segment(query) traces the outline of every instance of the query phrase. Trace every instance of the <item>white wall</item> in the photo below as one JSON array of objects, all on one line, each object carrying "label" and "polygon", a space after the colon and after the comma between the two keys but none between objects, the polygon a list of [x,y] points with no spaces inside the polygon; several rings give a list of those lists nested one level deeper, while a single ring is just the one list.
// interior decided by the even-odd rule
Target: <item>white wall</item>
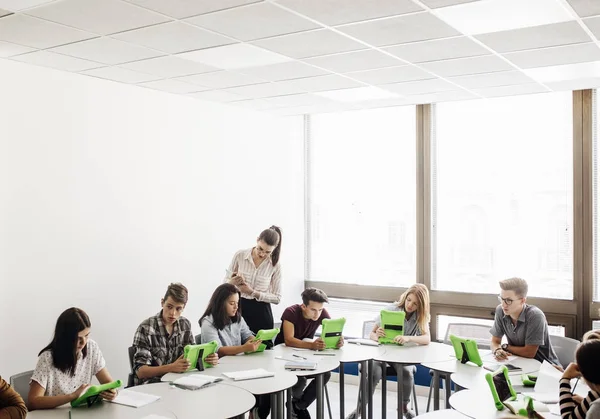
[{"label": "white wall", "polygon": [[300,118],[279,118],[141,88],[0,60],[0,220],[0,374],[4,376],[34,368],[38,351],[50,341],[57,316],[66,308],[77,305],[87,311],[93,321],[92,338],[99,342],[113,377],[126,380],[128,371],[127,350],[139,321],[160,311],[160,300],[169,282],[181,281],[190,289],[190,299],[184,315],[191,319],[196,334],[199,330],[197,321],[236,249],[252,247],[259,232],[274,223],[283,227],[284,300],[275,310],[277,316],[288,305],[296,303],[303,286],[303,183],[302,122]]}]

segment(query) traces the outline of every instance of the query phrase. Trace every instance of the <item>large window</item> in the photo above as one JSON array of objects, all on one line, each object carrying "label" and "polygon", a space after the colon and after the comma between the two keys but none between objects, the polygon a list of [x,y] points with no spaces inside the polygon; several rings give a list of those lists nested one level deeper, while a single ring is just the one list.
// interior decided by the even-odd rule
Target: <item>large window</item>
[{"label": "large window", "polygon": [[517,276],[527,279],[532,296],[566,299],[573,297],[572,162],[572,92],[562,92],[486,100],[447,103],[436,105],[434,117],[432,164],[432,285],[433,289],[477,293],[498,293],[497,280]]},{"label": "large window", "polygon": [[416,282],[416,112],[413,106],[380,109],[311,116],[308,147],[309,209],[309,279],[315,281],[376,285],[404,286]]}]

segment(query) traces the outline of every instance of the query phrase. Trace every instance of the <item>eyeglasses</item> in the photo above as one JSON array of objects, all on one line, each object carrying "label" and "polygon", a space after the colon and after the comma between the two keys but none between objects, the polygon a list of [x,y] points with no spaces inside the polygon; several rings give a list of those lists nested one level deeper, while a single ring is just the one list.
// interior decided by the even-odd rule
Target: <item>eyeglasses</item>
[{"label": "eyeglasses", "polygon": [[[510,306],[515,300],[508,298],[502,298],[499,294],[497,297],[499,302],[501,303],[505,303],[508,306]],[[518,298],[517,300],[521,300],[524,298],[520,297],[522,298]]]}]

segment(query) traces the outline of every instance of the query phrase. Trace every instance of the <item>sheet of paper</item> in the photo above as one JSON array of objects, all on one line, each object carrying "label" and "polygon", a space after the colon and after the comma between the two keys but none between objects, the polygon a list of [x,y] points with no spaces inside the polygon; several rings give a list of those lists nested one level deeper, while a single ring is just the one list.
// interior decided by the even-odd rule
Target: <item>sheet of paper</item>
[{"label": "sheet of paper", "polygon": [[534,389],[536,393],[556,393],[558,397],[559,383],[562,373],[545,360],[541,366],[538,372],[538,377]]},{"label": "sheet of paper", "polygon": [[525,396],[528,396],[532,398],[537,401],[544,403],[558,403],[559,399],[558,389],[553,392],[536,392],[538,391],[530,392],[525,392],[521,393]]},{"label": "sheet of paper", "polygon": [[273,377],[275,374],[264,369],[260,368],[259,369],[255,369],[239,371],[231,372],[224,372],[223,375],[236,381],[255,379],[260,378]]},{"label": "sheet of paper", "polygon": [[122,390],[112,402],[133,407],[139,407],[144,406],[153,402],[160,399],[160,396],[124,389],[126,390]]}]

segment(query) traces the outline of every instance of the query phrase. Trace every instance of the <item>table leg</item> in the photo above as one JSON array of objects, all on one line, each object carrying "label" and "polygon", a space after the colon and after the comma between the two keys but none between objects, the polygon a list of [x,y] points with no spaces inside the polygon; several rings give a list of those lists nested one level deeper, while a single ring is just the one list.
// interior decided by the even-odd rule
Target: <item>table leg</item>
[{"label": "table leg", "polygon": [[380,366],[382,370],[382,380],[381,378],[382,386],[382,419],[386,419],[387,411],[387,384],[386,375],[387,363],[383,362],[380,362]]},{"label": "table leg", "polygon": [[375,383],[372,381],[374,366],[374,360],[370,359],[367,363],[368,376],[367,374],[368,380],[367,384],[368,394],[362,400],[368,400],[368,418],[373,419],[373,396]]},{"label": "table leg", "polygon": [[316,407],[317,419],[324,419],[324,385],[323,374],[318,374],[315,378],[316,382],[317,392],[317,397],[316,401],[317,403]]},{"label": "table leg", "polygon": [[[398,419],[403,419],[403,384],[404,372],[401,364],[399,369],[398,367],[397,374],[397,384],[398,410],[397,415]],[[385,370],[384,373],[385,375]]]},{"label": "table leg", "polygon": [[284,391],[281,391],[277,393],[277,417],[281,419],[285,419],[284,410],[285,412],[284,405]]},{"label": "table leg", "polygon": [[340,405],[339,403],[340,409],[340,419],[345,419],[345,396],[344,373],[344,363],[340,363],[339,368],[339,385]]},{"label": "table leg", "polygon": [[277,417],[278,409],[278,402],[277,393],[272,393],[268,396],[270,396],[270,401],[271,417],[274,419],[284,419],[278,416]]},{"label": "table leg", "polygon": [[438,410],[440,409],[439,386],[440,378],[439,371],[435,370],[433,370],[433,378],[432,376],[433,382],[432,381],[433,387],[433,389],[434,407],[433,406],[434,411]]},{"label": "table leg", "polygon": [[368,370],[367,361],[360,361],[361,370],[359,382],[360,390],[359,392],[362,398],[360,405],[361,409],[359,413],[362,418],[366,418],[367,410],[367,395],[369,390],[367,382],[370,381],[370,376]]},{"label": "table leg", "polygon": [[450,377],[447,377],[446,381],[445,379],[445,396],[446,394],[445,405],[446,409],[449,409],[450,407],[449,403],[449,399],[451,395],[451,385],[452,385]]},{"label": "table leg", "polygon": [[287,413],[287,417],[288,419],[292,419],[293,418],[292,405],[292,392],[291,388],[290,388],[286,390],[286,395]]}]

